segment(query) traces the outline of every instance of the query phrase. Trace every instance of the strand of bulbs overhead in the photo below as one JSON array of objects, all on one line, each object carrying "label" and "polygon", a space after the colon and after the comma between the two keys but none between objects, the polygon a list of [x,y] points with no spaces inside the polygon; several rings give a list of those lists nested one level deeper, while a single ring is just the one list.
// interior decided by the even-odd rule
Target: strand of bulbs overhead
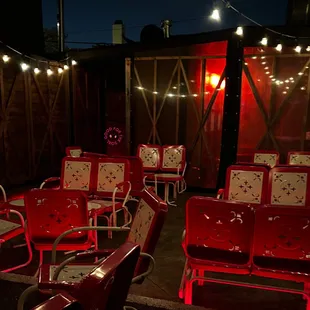
[{"label": "strand of bulbs overhead", "polygon": [[[32,67],[32,66],[25,62],[21,62],[20,65],[21,70],[24,72],[31,70],[37,75],[43,71],[41,70],[40,70],[38,66]],[[61,74],[65,71],[69,70],[70,66],[67,64],[63,64],[65,65],[60,65],[55,68],[57,70],[56,72],[59,74]],[[1,58],[3,63],[7,64],[6,63],[10,62],[11,58],[11,57],[6,54],[3,54]],[[49,67],[46,70],[46,74],[49,76],[53,75],[55,73],[55,70],[54,70]],[[77,62],[75,60],[71,60],[71,66],[73,66],[77,65]],[[48,64],[48,62],[46,61],[42,61],[42,60],[39,62],[44,62]],[[56,67],[54,64],[53,67]]]},{"label": "strand of bulbs overhead", "polygon": [[[226,7],[232,9],[239,14],[258,26],[263,27],[262,25],[256,22],[250,18],[246,16],[230,5],[230,3],[224,0],[221,1],[225,4],[226,4]],[[214,8],[209,18],[215,21],[220,21],[221,17],[220,10],[216,8]],[[292,39],[297,39],[297,37],[280,33],[271,29],[267,29],[270,31],[279,35],[291,38]],[[237,36],[243,36],[243,28],[242,26],[238,26],[235,32]],[[259,43],[263,46],[268,46],[268,37],[263,37]],[[283,45],[279,42],[275,47],[275,48],[278,52],[282,52]],[[294,47],[295,52],[300,53],[302,52],[303,48],[302,46],[298,44],[295,48]],[[310,45],[306,47],[306,51],[310,53]]]}]

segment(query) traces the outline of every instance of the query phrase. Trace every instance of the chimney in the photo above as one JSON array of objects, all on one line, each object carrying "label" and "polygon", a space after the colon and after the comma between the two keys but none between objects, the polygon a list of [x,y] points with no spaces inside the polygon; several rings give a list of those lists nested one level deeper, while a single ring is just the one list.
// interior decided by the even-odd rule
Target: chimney
[{"label": "chimney", "polygon": [[166,38],[166,39],[170,37],[170,29],[172,25],[172,24],[171,20],[163,20],[161,24],[161,26],[163,30],[164,34],[164,38]]},{"label": "chimney", "polygon": [[120,20],[116,20],[113,25],[112,28],[112,43],[115,44],[123,44],[125,43],[124,38],[125,32],[125,28],[123,22]]}]

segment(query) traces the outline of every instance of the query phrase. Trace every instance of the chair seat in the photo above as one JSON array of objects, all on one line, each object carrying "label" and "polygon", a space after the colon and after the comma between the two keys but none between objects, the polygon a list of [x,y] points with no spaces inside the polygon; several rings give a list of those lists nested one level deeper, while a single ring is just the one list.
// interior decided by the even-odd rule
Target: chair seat
[{"label": "chair seat", "polygon": [[162,182],[175,182],[183,180],[183,176],[181,175],[170,173],[162,173],[150,174],[148,173],[144,175],[149,177],[146,179],[149,180],[155,180],[155,175],[157,180],[157,181]]},{"label": "chair seat", "polygon": [[[68,244],[68,240],[64,239],[58,244],[57,249],[57,250],[61,251],[76,250],[86,250],[90,248],[92,244],[92,240],[89,239],[88,235],[87,235],[80,238],[72,239],[71,238]],[[32,241],[34,245],[36,250],[47,251],[51,251],[53,242],[49,239],[42,239],[34,238]]]},{"label": "chair seat", "polygon": [[188,263],[195,269],[202,269],[210,271],[219,272],[223,272],[241,274],[250,274],[250,257],[245,253],[235,252],[209,248],[204,247],[188,246],[187,249],[187,253]]},{"label": "chair seat", "polygon": [[[74,283],[78,282],[90,272],[97,265],[89,264],[71,264],[73,265],[68,265],[63,268],[58,277],[57,281],[60,282],[62,281]],[[41,267],[40,272],[40,282],[47,282],[52,281],[54,273],[58,265],[52,265],[46,264]]]},{"label": "chair seat", "polygon": [[[96,215],[99,215],[105,213],[109,213],[113,212],[113,205],[112,201],[106,200],[91,200],[89,201],[88,202],[88,210],[92,213],[96,213]],[[115,210],[117,211],[121,209],[123,203],[118,201],[116,201],[115,204]]]},{"label": "chair seat", "polygon": [[6,241],[13,238],[18,235],[23,233],[24,231],[23,227],[19,224],[12,221],[11,221],[0,219],[0,239]]}]

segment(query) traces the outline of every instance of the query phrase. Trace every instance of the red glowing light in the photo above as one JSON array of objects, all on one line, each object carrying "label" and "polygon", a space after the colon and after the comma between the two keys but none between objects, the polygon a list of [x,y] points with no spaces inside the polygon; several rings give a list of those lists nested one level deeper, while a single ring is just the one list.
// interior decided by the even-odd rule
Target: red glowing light
[{"label": "red glowing light", "polygon": [[[220,76],[217,74],[207,74],[206,77],[205,82],[206,84],[210,84],[213,88],[216,88],[220,80]],[[223,80],[223,82],[221,84],[220,89],[224,89],[225,87],[225,80]]]}]

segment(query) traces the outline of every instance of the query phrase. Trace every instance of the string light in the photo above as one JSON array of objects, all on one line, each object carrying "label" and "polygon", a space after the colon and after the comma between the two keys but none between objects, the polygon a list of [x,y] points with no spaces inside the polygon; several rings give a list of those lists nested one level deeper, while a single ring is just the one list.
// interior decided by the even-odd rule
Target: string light
[{"label": "string light", "polygon": [[78,63],[74,60],[71,61],[72,66],[78,65],[76,64]]},{"label": "string light", "polygon": [[306,49],[307,52],[310,52],[310,47],[309,45]]},{"label": "string light", "polygon": [[243,36],[243,27],[239,26],[238,28],[237,26],[236,33],[237,35],[242,36]]},{"label": "string light", "polygon": [[265,38],[262,38],[261,42],[260,40],[261,45],[266,46],[268,45],[268,41],[267,37],[263,37]]},{"label": "string light", "polygon": [[7,55],[3,55],[2,59],[4,63],[7,63],[10,59],[11,58]]},{"label": "string light", "polygon": [[298,53],[300,53],[302,49],[301,46],[297,45],[294,50]]},{"label": "string light", "polygon": [[34,67],[34,72],[36,75],[40,73],[41,71],[36,67],[35,69]]},{"label": "string light", "polygon": [[64,67],[64,70],[68,70],[69,68],[69,66],[68,65],[64,65],[63,69]]},{"label": "string light", "polygon": [[29,65],[25,63],[21,63],[21,68],[23,72],[24,70],[24,72],[28,70],[29,69]]},{"label": "string light", "polygon": [[48,69],[47,70],[47,75],[50,76],[54,73],[53,72],[50,68]]},{"label": "string light", "polygon": [[282,51],[282,44],[277,44],[276,48],[275,49],[280,52]]},{"label": "string light", "polygon": [[220,15],[220,11],[217,9],[213,9],[212,13],[210,17],[212,19],[216,21],[220,21],[221,19]]},{"label": "string light", "polygon": [[64,70],[62,68],[58,68],[58,72],[59,74],[63,73]]}]

